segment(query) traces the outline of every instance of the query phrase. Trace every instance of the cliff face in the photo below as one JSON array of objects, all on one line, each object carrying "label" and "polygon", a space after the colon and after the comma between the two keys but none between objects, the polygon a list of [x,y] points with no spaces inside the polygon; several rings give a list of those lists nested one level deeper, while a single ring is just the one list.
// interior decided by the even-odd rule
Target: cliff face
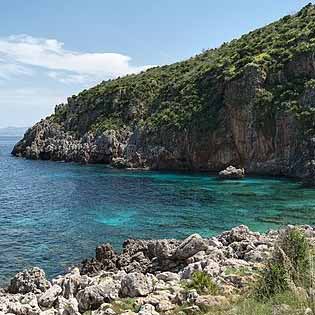
[{"label": "cliff face", "polygon": [[117,167],[146,167],[156,169],[220,170],[230,164],[243,167],[251,173],[283,175],[298,177],[313,177],[315,104],[315,6],[309,5],[296,14],[283,19],[222,46],[218,49],[207,51],[193,58],[173,65],[154,68],[143,73],[105,82],[68,99],[68,103],[57,106],[53,115],[38,123],[29,130],[13,150],[14,155],[28,158],[111,164]]}]

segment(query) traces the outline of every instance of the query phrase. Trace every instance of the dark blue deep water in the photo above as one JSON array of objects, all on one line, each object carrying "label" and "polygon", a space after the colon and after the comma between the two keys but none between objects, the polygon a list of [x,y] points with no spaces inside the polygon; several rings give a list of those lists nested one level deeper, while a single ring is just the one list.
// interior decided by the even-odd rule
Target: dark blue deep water
[{"label": "dark blue deep water", "polygon": [[129,238],[182,238],[194,232],[207,236],[216,234],[239,224],[247,224],[252,230],[263,231],[288,223],[315,224],[315,191],[301,188],[300,183],[284,179],[264,178],[251,178],[241,181],[221,181],[207,174],[173,173],[113,170],[104,166],[90,166],[42,161],[32,161],[11,157],[10,152],[14,144],[19,139],[12,137],[0,137],[0,284],[4,283],[15,272],[33,265],[37,265],[45,269],[49,277],[62,272],[70,265],[94,254],[94,250],[97,245],[104,242],[111,242],[118,250],[123,240]]}]

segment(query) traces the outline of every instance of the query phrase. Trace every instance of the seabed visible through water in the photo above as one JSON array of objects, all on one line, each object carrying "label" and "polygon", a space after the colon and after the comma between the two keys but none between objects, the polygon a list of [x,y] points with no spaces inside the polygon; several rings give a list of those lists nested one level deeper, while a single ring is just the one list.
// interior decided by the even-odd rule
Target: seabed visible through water
[{"label": "seabed visible through water", "polygon": [[10,152],[14,144],[19,139],[12,137],[0,137],[0,284],[17,271],[26,267],[36,265],[45,269],[49,276],[62,272],[65,268],[87,257],[94,255],[96,245],[110,241],[118,250],[126,238],[183,238],[192,233],[199,233],[204,236],[214,235],[240,224],[247,224],[252,230],[262,231],[288,224],[315,224],[315,194],[313,190],[302,188],[300,183],[288,179],[270,178],[249,178],[233,181],[223,181],[207,174],[114,170],[101,165],[85,166],[69,163],[24,160],[11,157]]}]

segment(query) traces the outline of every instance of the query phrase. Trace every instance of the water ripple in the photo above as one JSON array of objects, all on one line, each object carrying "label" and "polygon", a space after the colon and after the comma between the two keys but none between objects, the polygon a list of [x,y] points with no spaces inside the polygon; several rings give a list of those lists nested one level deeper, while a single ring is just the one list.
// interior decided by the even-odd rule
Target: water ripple
[{"label": "water ripple", "polygon": [[206,174],[170,173],[142,171],[130,171],[114,170],[101,165],[90,166],[42,161],[29,161],[11,157],[9,153],[17,139],[5,137],[0,139],[0,283],[1,285],[14,273],[29,266],[37,265],[45,269],[50,277],[55,275],[74,263],[94,254],[94,247],[103,242],[111,242],[118,250],[125,238],[182,238],[194,232],[207,236],[215,234],[239,224],[248,224],[252,229],[262,231],[290,223],[315,223],[315,196],[312,190],[301,189],[298,183],[289,180],[270,178],[249,178],[243,181],[220,181]]}]

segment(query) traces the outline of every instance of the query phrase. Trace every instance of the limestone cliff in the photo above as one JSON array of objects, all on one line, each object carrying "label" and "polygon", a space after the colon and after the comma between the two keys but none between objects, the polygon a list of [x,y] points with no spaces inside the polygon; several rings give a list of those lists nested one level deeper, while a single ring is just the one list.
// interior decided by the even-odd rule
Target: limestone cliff
[{"label": "limestone cliff", "polygon": [[310,4],[294,15],[285,17],[278,21],[241,37],[216,49],[206,51],[188,60],[167,66],[153,68],[137,75],[132,75],[105,82],[68,99],[67,104],[57,105],[53,115],[43,120],[27,131],[24,137],[14,148],[13,155],[29,158],[111,164],[118,167],[146,167],[156,169],[179,169],[216,171],[231,164],[245,168],[248,173],[270,174],[314,178],[315,66],[315,6]]}]

